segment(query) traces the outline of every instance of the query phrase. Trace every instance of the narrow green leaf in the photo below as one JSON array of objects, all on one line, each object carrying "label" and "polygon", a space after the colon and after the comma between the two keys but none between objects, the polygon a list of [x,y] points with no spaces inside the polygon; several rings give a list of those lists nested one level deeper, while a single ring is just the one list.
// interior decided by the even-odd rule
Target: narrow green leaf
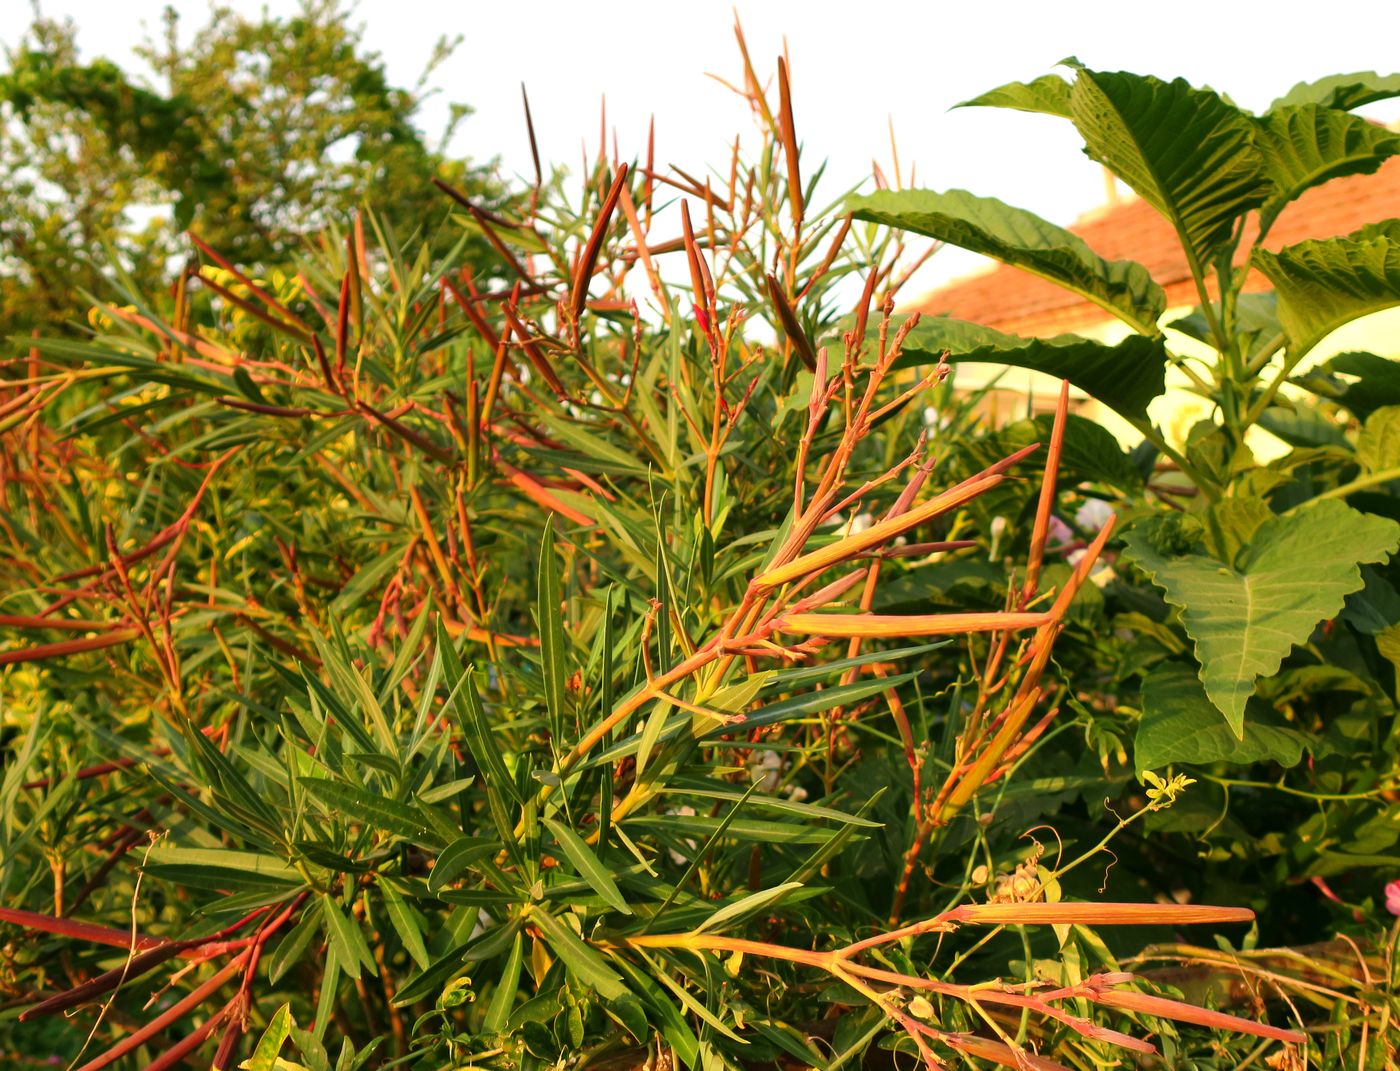
[{"label": "narrow green leaf", "polygon": [[803,887],[801,882],[789,881],[765,890],[757,891],[721,908],[708,917],[700,926],[696,928],[696,932],[717,932],[732,924],[775,905],[792,892]]},{"label": "narrow green leaf", "polygon": [[323,914],[308,907],[303,908],[296,924],[278,943],[269,960],[268,975],[269,983],[275,984],[300,960],[322,928]]},{"label": "narrow green leaf", "polygon": [[516,931],[506,964],[497,981],[483,1021],[483,1029],[486,1034],[499,1033],[505,1028],[518,990],[523,959],[523,935]]},{"label": "narrow green leaf", "polygon": [[248,1071],[277,1071],[280,1064],[279,1053],[295,1025],[289,1003],[280,1006],[270,1019],[267,1027],[259,1039],[249,1059],[240,1066]]},{"label": "narrow green leaf", "polygon": [[428,968],[430,961],[421,930],[412,910],[392,881],[379,873],[375,879],[381,893],[392,925],[410,956],[422,971]]},{"label": "narrow green leaf", "polygon": [[543,818],[543,823],[552,833],[563,852],[579,874],[598,895],[617,911],[629,915],[633,913],[607,869],[583,839],[569,827],[551,818]]},{"label": "narrow green leaf", "polygon": [[345,817],[361,822],[375,829],[431,849],[441,849],[448,841],[428,818],[421,807],[387,799],[360,788],[322,778],[302,777],[297,782],[319,801]]},{"label": "narrow green leaf", "polygon": [[364,936],[357,922],[347,917],[341,908],[332,897],[324,895],[320,897],[322,913],[325,919],[327,933],[341,967],[351,978],[360,978],[362,965],[373,974],[377,974],[377,967]]},{"label": "narrow green leaf", "polygon": [[[509,773],[472,678],[471,667],[462,667],[444,627],[439,622],[437,646],[452,656],[444,655],[445,676],[450,692],[450,702],[466,745],[482,774],[483,782],[489,796],[499,801],[504,793],[518,804],[523,802],[513,779]],[[513,828],[513,822],[507,822],[505,837]]]},{"label": "narrow green leaf", "polygon": [[563,628],[561,582],[553,535],[553,514],[545,522],[539,549],[537,622],[540,635],[541,665],[544,694],[549,715],[553,742],[558,742],[565,737],[565,687],[568,673],[566,641]]},{"label": "narrow green leaf", "polygon": [[628,991],[621,978],[598,953],[589,947],[568,925],[541,908],[530,911],[529,918],[540,930],[549,945],[564,963],[568,972],[584,984],[592,987],[606,999],[618,999],[626,995]]},{"label": "narrow green leaf", "polygon": [[463,836],[452,841],[437,857],[429,874],[427,885],[430,892],[436,894],[463,873],[473,863],[484,858],[488,858],[499,852],[504,846],[498,841],[479,837]]}]

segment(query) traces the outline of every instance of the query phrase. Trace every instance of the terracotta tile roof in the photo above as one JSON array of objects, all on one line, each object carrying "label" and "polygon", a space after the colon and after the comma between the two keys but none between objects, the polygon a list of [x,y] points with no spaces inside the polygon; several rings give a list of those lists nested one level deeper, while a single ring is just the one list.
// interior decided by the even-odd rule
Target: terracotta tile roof
[{"label": "terracotta tile roof", "polygon": [[[910,308],[930,314],[945,314],[1017,334],[1042,336],[1079,330],[1110,319],[1102,309],[1068,291],[1018,269],[999,264],[993,269],[960,278],[912,302]],[[1132,198],[1087,214],[1069,228],[1105,259],[1136,259],[1165,288],[1169,308],[1196,304],[1195,289],[1178,242],[1170,225],[1143,201]],[[1392,157],[1376,174],[1345,177],[1311,189],[1283,211],[1264,244],[1272,250],[1303,240],[1345,234],[1371,222],[1400,216],[1400,159]],[[1247,290],[1267,290],[1267,281],[1255,271],[1245,285]]]}]

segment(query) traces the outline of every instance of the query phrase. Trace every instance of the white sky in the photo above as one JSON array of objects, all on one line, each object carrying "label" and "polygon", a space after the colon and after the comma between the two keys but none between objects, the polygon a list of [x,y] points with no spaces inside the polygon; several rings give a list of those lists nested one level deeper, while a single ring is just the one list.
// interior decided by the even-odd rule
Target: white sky
[{"label": "white sky", "polygon": [[[1400,4],[1392,0],[1356,0],[1326,4],[1188,0],[1152,3],[941,0],[739,0],[739,12],[760,78],[774,72],[785,34],[791,56],[795,118],[808,174],[823,157],[832,161],[823,188],[828,199],[868,175],[872,156],[890,173],[887,116],[893,119],[905,180],[914,161],[920,186],[965,188],[1030,209],[1064,225],[1103,200],[1103,177],[1082,155],[1071,126],[1058,119],[993,109],[948,109],[954,104],[1007,81],[1032,79],[1071,53],[1092,67],[1180,77],[1227,93],[1245,108],[1260,109],[1296,82],[1341,72],[1400,68]],[[531,171],[518,85],[527,83],[543,159],[578,167],[582,139],[596,153],[601,97],[624,158],[644,154],[648,116],[656,116],[658,164],[675,163],[694,174],[724,166],[734,134],[753,129],[745,107],[706,71],[737,81],[740,69],[730,0],[604,2],[600,0],[456,0],[359,0],[353,17],[397,84],[414,85],[439,33],[464,35],[466,40],[430,83],[443,91],[425,110],[425,127],[434,131],[449,98],[474,107],[454,147],[478,160],[499,157],[506,175]],[[76,19],[85,57],[105,56],[127,65],[147,28],[158,33],[165,0],[42,0],[45,14]],[[30,20],[29,2],[0,0],[0,43],[13,47]],[[941,253],[930,266],[929,282],[967,271],[969,260]],[[172,0],[191,26],[205,18],[206,0]],[[296,10],[295,0],[270,0],[265,6],[276,15]],[[256,15],[264,3],[226,0],[232,7]]]}]

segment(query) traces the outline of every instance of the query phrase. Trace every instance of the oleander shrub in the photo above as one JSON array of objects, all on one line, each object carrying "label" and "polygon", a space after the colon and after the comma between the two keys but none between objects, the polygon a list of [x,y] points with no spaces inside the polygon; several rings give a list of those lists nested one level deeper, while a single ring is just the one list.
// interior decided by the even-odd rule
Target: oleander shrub
[{"label": "oleander shrub", "polygon": [[[508,215],[443,184],[457,236],[399,234],[370,212],[330,229],[292,271],[256,277],[194,235],[203,263],[167,295],[123,289],[92,309],[90,338],[20,340],[5,366],[0,422],[4,751],[0,805],[0,1031],[6,1051],[83,1067],[294,1067],[799,1066],[1202,1066],[1381,1050],[1390,961],[1316,984],[1252,950],[1250,893],[1173,902],[1181,875],[1152,873],[1152,828],[1195,797],[1202,774],[1142,770],[1106,751],[1095,646],[1122,643],[1102,616],[1116,526],[1103,516],[1071,562],[1053,521],[1106,491],[1082,466],[1066,404],[1031,436],[984,429],[949,389],[942,349],[917,357],[918,319],[894,312],[906,272],[927,253],[818,200],[820,174],[804,177],[785,67],[767,94],[745,57],[743,87],[760,126],[759,151],[726,159],[708,179],[602,155],[579,183],[541,178]],[[1147,941],[1180,941],[1203,925],[1244,951],[1181,949],[1197,973],[1152,976],[1133,959]],[[484,241],[494,252],[483,266],[461,255]]]}]

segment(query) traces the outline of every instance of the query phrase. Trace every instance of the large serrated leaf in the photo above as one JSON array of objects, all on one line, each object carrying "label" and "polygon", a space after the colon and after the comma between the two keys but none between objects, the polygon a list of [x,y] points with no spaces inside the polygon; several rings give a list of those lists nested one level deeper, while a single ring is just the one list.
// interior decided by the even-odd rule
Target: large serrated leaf
[{"label": "large serrated leaf", "polygon": [[878,191],[869,195],[849,198],[845,208],[857,218],[912,231],[994,258],[1070,290],[1148,335],[1157,333],[1157,323],[1166,307],[1165,295],[1143,266],[1132,261],[1109,261],[1097,255],[1080,237],[1029,212],[996,200],[956,189],[941,193],[928,190]]},{"label": "large serrated leaf", "polygon": [[1042,76],[1028,83],[1012,82],[988,91],[972,99],[962,102],[954,107],[988,106],[1054,115],[1064,118],[1070,118],[1070,84],[1058,75],[1051,74]]},{"label": "large serrated leaf", "polygon": [[1400,544],[1400,524],[1354,510],[1335,500],[1313,502],[1292,514],[1265,520],[1230,564],[1197,552],[1174,554],[1165,541],[1167,518],[1153,518],[1134,527],[1124,536],[1135,560],[1181,611],[1184,627],[1194,642],[1204,688],[1238,739],[1243,737],[1245,707],[1259,677],[1273,675],[1294,645],[1305,642],[1318,623],[1341,610],[1345,596],[1363,586],[1359,565],[1385,560]]},{"label": "large serrated leaf", "polygon": [[1400,219],[1369,225],[1344,237],[1303,241],[1274,252],[1257,248],[1252,255],[1256,266],[1273,284],[1278,300],[1279,319],[1288,340],[1290,361],[1296,362],[1330,332],[1352,320],[1400,304]]},{"label": "large serrated leaf", "polygon": [[1400,95],[1400,74],[1381,76],[1375,70],[1345,74],[1336,74],[1311,82],[1300,82],[1269,106],[1269,112],[1285,107],[1309,104],[1317,104],[1329,108],[1349,110]]},{"label": "large serrated leaf", "polygon": [[1208,90],[1196,89],[1180,78],[1169,83],[1150,76],[1094,71],[1081,67],[1071,93],[1072,118],[1085,140],[1088,156],[1105,165],[1171,223],[1197,274],[1212,261],[1216,252],[1230,241],[1236,220],[1265,200],[1271,191],[1255,141],[1255,129],[1250,117]]},{"label": "large serrated leaf", "polygon": [[1390,157],[1400,152],[1400,134],[1346,112],[1316,104],[1279,107],[1257,120],[1257,144],[1265,162],[1265,168],[1275,187],[1261,210],[1262,225],[1267,226],[1287,204],[1311,188],[1340,177],[1374,173]]},{"label": "large serrated leaf", "polygon": [[987,327],[945,317],[924,318],[907,336],[899,364],[914,365],[936,362],[946,352],[950,363],[994,363],[1026,368],[1064,379],[1133,421],[1145,421],[1148,404],[1165,390],[1166,351],[1162,339],[1132,334],[1114,346],[1068,334],[1041,339],[1024,338]]},{"label": "large serrated leaf", "polygon": [[1204,692],[1197,673],[1182,663],[1172,663],[1155,668],[1144,681],[1141,717],[1134,742],[1134,761],[1138,772],[1161,769],[1172,763],[1205,765],[1221,761],[1239,764],[1267,761],[1290,767],[1298,763],[1310,740],[1302,733],[1285,726],[1265,723],[1251,713],[1242,738],[1236,737]]}]

